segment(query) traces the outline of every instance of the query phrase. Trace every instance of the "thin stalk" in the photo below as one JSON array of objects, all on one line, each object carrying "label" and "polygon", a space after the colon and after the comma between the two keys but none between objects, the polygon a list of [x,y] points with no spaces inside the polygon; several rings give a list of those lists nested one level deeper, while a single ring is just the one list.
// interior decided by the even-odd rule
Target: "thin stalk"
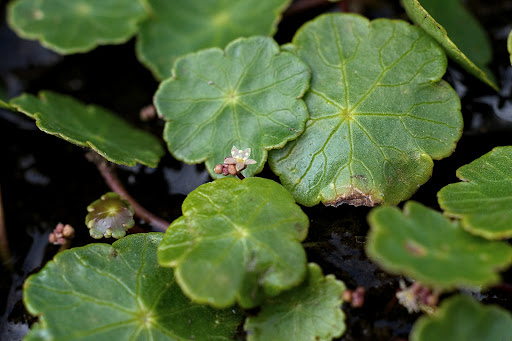
[{"label": "thin stalk", "polygon": [[117,177],[115,173],[115,169],[102,157],[95,153],[91,152],[86,154],[87,159],[95,164],[106,183],[111,189],[129,202],[133,206],[135,215],[139,218],[144,220],[152,226],[163,232],[169,227],[170,223],[150,212],[137,202],[127,191]]}]

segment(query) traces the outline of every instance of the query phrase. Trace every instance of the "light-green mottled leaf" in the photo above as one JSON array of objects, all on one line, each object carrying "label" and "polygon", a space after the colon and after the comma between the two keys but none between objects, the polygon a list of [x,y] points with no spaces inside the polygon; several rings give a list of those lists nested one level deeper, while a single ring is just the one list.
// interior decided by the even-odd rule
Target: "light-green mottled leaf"
[{"label": "light-green mottled leaf", "polygon": [[265,302],[256,316],[247,317],[244,327],[247,333],[247,341],[286,341],[290,340],[311,341],[328,341],[341,336],[344,332],[346,327],[344,322],[345,316],[341,308],[342,300],[341,296],[345,288],[344,283],[335,279],[334,275],[323,276],[321,267],[311,262],[308,266],[308,275],[306,279],[301,285]]},{"label": "light-green mottled leaf", "polygon": [[469,232],[490,239],[503,239],[512,238],[512,146],[495,148],[490,152],[457,170],[457,177],[464,182],[450,184],[441,189],[438,194],[439,205],[444,211],[445,215],[460,219],[462,226]]},{"label": "light-green mottled leaf", "polygon": [[510,60],[512,65],[512,30],[509,34],[507,41],[507,48],[510,55]]},{"label": "light-green mottled leaf", "polygon": [[408,198],[432,175],[433,159],[440,159],[451,154],[461,134],[462,124],[459,97],[446,82],[440,80],[446,69],[446,56],[437,43],[420,29],[404,22],[380,19],[370,22],[361,16],[350,14],[329,14],[320,17],[302,27],[293,39],[297,55],[310,66],[312,74],[310,88],[304,97],[311,117],[303,134],[280,150],[270,151],[269,165],[300,204],[311,206],[321,202],[327,205],[351,204],[373,206],[380,203],[395,204]]},{"label": "light-green mottled leaf", "polygon": [[157,263],[156,250],[164,234],[156,233],[146,233],[127,236],[111,245],[105,244],[92,244],[60,253],[38,273],[30,276],[24,285],[24,302],[29,312],[40,317],[36,331],[30,333],[29,340],[89,340],[93,341],[130,340],[231,340],[242,317],[236,309],[218,310],[192,303],[183,295],[175,281],[172,269],[161,267]]},{"label": "light-green mottled leaf", "polygon": [[491,285],[499,281],[498,270],[511,265],[512,261],[512,247],[507,243],[496,241],[490,241],[470,234],[463,230],[457,222],[452,222],[440,213],[415,202],[409,201],[404,205],[403,214],[397,207],[379,207],[372,210],[369,216],[370,230],[366,247],[367,254],[384,269],[392,273],[404,275],[439,289],[450,289],[461,286],[471,287]]},{"label": "light-green mottled leaf", "polygon": [[182,206],[183,216],[174,221],[168,229],[162,242],[158,249],[158,257],[160,264],[174,267],[177,280],[184,293],[196,302],[221,307],[231,306],[236,301],[244,308],[256,307],[265,296],[274,296],[285,290],[297,285],[303,280],[306,272],[306,255],[300,243],[306,237],[309,223],[308,218],[296,204],[288,191],[274,181],[262,178],[248,178],[241,180],[234,178],[223,178],[200,186],[188,195]]},{"label": "light-green mottled leaf", "polygon": [[87,208],[88,213],[85,220],[85,223],[89,229],[91,237],[96,239],[112,237],[118,239],[125,236],[127,230],[133,227],[135,223],[133,218],[134,214],[134,210],[131,204],[117,193],[113,192],[108,192],[99,199],[90,204]]},{"label": "light-green mottled leaf", "polygon": [[470,73],[496,90],[498,90],[494,77],[487,67],[492,58],[492,48],[484,30],[478,22],[465,7],[461,4],[460,0],[401,0],[404,7],[411,20],[422,28],[442,45],[449,57],[459,64]]},{"label": "light-green mottled leaf", "polygon": [[36,120],[38,128],[47,133],[61,138],[78,146],[91,148],[111,162],[130,166],[134,166],[137,162],[152,167],[156,167],[164,151],[159,140],[151,134],[135,128],[111,112],[98,106],[84,104],[68,96],[46,91],[39,93],[39,98],[29,94],[24,94],[10,101],[11,105],[28,116]]},{"label": "light-green mottled leaf", "polygon": [[489,305],[484,306],[468,296],[458,295],[450,298],[443,301],[440,307],[433,315],[421,317],[414,325],[410,335],[410,341],[454,340],[475,341],[499,341],[512,340],[512,315],[507,311],[497,306]]},{"label": "light-green mottled leaf", "polygon": [[156,78],[161,80],[171,76],[171,70],[175,60],[180,56],[203,49],[213,47],[223,48],[231,41],[237,38],[255,35],[272,35],[275,31],[281,13],[291,1],[287,0],[242,0],[236,1],[224,0],[179,1],[159,0],[147,0],[150,7],[150,18],[141,25],[136,47],[138,57],[153,73]]},{"label": "light-green mottled leaf", "polygon": [[212,177],[222,177],[214,173],[214,167],[228,157],[233,145],[240,149],[251,148],[251,156],[257,163],[250,166],[243,172],[245,176],[251,176],[261,171],[267,159],[267,150],[284,146],[286,142],[295,138],[304,130],[304,124],[308,117],[307,108],[302,98],[308,87],[310,74],[306,65],[296,56],[287,52],[281,52],[278,45],[270,38],[263,37],[240,38],[228,45],[225,51],[215,48],[188,55],[178,60],[173,71],[174,76],[161,84],[155,96],[155,105],[158,112],[167,121],[163,135],[174,158],[190,163],[206,162],[206,167]]},{"label": "light-green mottled leaf", "polygon": [[71,1],[53,0],[17,0],[11,2],[8,8],[8,22],[15,32],[22,37],[29,39],[38,39],[42,45],[62,54],[67,54],[79,52],[86,52],[93,49],[99,45],[110,44],[119,44],[126,41],[137,32],[139,22],[147,16],[143,1],[135,0],[75,0]]}]

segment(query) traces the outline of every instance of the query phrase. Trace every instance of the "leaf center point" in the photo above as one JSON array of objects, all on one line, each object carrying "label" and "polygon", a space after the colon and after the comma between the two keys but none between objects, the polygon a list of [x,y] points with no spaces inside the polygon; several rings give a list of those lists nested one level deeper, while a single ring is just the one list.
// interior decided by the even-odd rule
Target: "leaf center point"
[{"label": "leaf center point", "polygon": [[238,101],[238,95],[236,91],[235,90],[231,90],[226,93],[226,101],[232,105],[237,103]]}]

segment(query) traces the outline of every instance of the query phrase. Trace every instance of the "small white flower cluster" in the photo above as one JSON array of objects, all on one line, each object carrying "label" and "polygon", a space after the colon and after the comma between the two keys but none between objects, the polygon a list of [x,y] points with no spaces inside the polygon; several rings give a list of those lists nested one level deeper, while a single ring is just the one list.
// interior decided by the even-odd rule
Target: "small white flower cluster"
[{"label": "small white flower cluster", "polygon": [[215,173],[219,174],[228,175],[237,175],[247,167],[247,165],[256,164],[255,160],[249,158],[251,152],[251,148],[247,148],[244,150],[240,150],[233,146],[231,152],[231,157],[226,157],[223,164],[217,164],[214,169]]}]

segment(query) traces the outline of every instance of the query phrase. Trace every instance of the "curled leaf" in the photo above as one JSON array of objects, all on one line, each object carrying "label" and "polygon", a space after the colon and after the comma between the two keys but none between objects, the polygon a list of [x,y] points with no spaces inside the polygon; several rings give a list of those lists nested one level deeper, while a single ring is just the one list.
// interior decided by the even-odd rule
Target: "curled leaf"
[{"label": "curled leaf", "polygon": [[69,96],[47,91],[41,91],[38,97],[28,94],[23,94],[11,100],[10,105],[19,111],[36,120],[37,127],[44,132],[58,137],[79,146],[91,148],[109,161],[119,164],[135,166],[137,162],[152,167],[156,167],[164,151],[158,139],[151,134],[134,127],[110,111],[95,105],[86,105]]},{"label": "curled leaf", "polygon": [[437,41],[445,50],[449,57],[459,64],[471,74],[490,86],[496,90],[498,90],[494,77],[486,65],[492,60],[492,47],[484,29],[468,10],[465,8],[460,0],[402,0],[402,3],[411,20],[423,29]]},{"label": "curled leaf", "polygon": [[90,230],[90,235],[97,240],[103,237],[107,238],[112,237],[118,239],[125,236],[127,230],[134,226],[134,221],[133,217],[134,213],[134,209],[129,202],[121,198],[120,195],[114,192],[110,192],[101,196],[101,198],[95,201],[87,207],[88,212],[85,223]]}]

